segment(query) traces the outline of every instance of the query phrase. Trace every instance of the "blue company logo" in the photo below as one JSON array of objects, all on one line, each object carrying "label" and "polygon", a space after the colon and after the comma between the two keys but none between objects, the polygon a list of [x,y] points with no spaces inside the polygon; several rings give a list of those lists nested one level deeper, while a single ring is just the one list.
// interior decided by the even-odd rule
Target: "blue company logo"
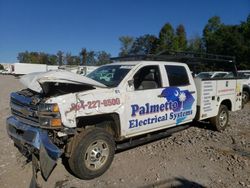
[{"label": "blue company logo", "polygon": [[[136,117],[137,115],[141,116],[149,114],[155,114],[154,116],[146,118],[142,120],[138,120],[137,118],[129,120],[129,128],[133,128],[151,124],[154,124],[163,121],[171,120],[175,120],[177,124],[181,123],[187,116],[192,114],[192,106],[194,102],[194,99],[191,93],[187,90],[182,90],[182,92],[179,88],[175,87],[170,87],[165,89],[164,89],[161,94],[165,99],[166,97],[166,102],[161,104],[155,104],[147,103],[143,105],[141,105],[135,104],[131,105],[131,117]],[[165,112],[164,116],[163,114],[159,115],[160,112]]]},{"label": "blue company logo", "polygon": [[[177,108],[175,108],[174,107],[173,112],[187,111],[192,109],[192,106],[195,100],[191,93],[187,90],[182,90],[182,92],[179,88],[175,87],[169,87],[165,89],[164,89],[161,95],[165,97],[167,101],[174,101],[178,103]],[[187,116],[181,116],[176,118],[176,123],[178,124],[182,122],[186,117]]]}]

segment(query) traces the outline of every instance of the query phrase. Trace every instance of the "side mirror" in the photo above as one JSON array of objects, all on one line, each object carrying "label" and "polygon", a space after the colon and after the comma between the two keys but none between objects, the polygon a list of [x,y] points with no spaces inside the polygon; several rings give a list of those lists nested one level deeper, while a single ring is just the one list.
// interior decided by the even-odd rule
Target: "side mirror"
[{"label": "side mirror", "polygon": [[129,88],[130,87],[134,86],[134,80],[129,80],[128,83]]}]

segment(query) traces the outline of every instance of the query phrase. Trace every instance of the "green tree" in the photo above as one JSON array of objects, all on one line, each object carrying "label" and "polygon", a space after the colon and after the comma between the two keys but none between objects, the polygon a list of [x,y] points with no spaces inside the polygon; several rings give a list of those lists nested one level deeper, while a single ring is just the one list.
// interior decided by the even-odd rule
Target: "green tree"
[{"label": "green tree", "polygon": [[80,51],[81,65],[86,65],[87,63],[87,56],[88,56],[86,48],[82,48],[81,53]]},{"label": "green tree", "polygon": [[30,58],[29,61],[30,59],[29,63],[36,64],[37,64],[41,61],[40,60],[39,52],[30,52],[29,55]]},{"label": "green tree", "polygon": [[58,65],[61,66],[63,65],[63,59],[64,59],[63,55],[64,53],[63,52],[59,50],[57,53],[58,61]]},{"label": "green tree", "polygon": [[222,25],[221,21],[219,16],[215,16],[211,17],[208,21],[208,22],[205,26],[204,31],[203,29],[203,34],[206,36],[212,33],[214,33],[220,29]]},{"label": "green tree", "polygon": [[97,65],[101,65],[111,63],[110,58],[112,56],[104,51],[100,51],[100,52],[95,53],[97,54],[97,59],[96,63]]},{"label": "green tree", "polygon": [[76,56],[72,56],[71,53],[66,53],[65,58],[66,64],[69,65],[80,65],[80,57]]},{"label": "green tree", "polygon": [[187,42],[186,33],[184,25],[181,24],[177,26],[176,31],[176,37],[178,48],[178,50],[182,50],[182,51],[186,50],[187,46]]},{"label": "green tree", "polygon": [[53,65],[57,64],[57,57],[55,55],[51,55],[43,52],[32,52],[24,51],[26,52],[22,52],[18,53],[17,59],[18,59],[20,63],[27,63],[42,64],[46,64]]},{"label": "green tree", "polygon": [[94,51],[90,51],[88,52],[87,53],[87,64],[85,65],[95,65],[97,63],[96,58],[96,52]]},{"label": "green tree", "polygon": [[41,64],[48,64],[49,62],[49,55],[45,53],[41,52],[38,54],[38,63]]},{"label": "green tree", "polygon": [[159,46],[157,51],[159,52],[167,50],[176,50],[178,48],[177,41],[175,35],[174,30],[171,24],[170,23],[166,23],[161,29],[159,33]]},{"label": "green tree", "polygon": [[48,64],[51,65],[57,65],[58,59],[59,58],[55,55],[49,55],[48,58]]},{"label": "green tree", "polygon": [[242,33],[242,49],[241,53],[237,59],[238,60],[240,61],[240,68],[245,69],[250,69],[250,14],[249,14],[245,22],[242,22],[240,25],[239,32]]},{"label": "green tree", "polygon": [[235,56],[237,64],[240,69],[246,68],[250,68],[249,62],[250,62],[250,26],[250,15],[249,15],[246,21],[238,25],[226,25],[222,23],[221,22],[219,17],[213,17],[209,19],[203,31],[203,37],[206,49],[206,52],[211,53],[213,53],[225,55]]},{"label": "green tree", "polygon": [[219,29],[221,29],[223,25],[221,22],[220,17],[216,16],[215,16],[211,18],[210,18],[205,26],[203,30],[203,39],[205,44],[206,50],[209,53],[218,53],[216,48],[221,44],[221,38],[216,35],[217,32],[218,34]]},{"label": "green tree", "polygon": [[121,44],[121,46],[119,56],[126,56],[130,54],[130,51],[134,41],[134,38],[129,36],[122,36],[118,38],[120,39],[119,40]]},{"label": "green tree", "polygon": [[132,46],[130,50],[130,54],[142,55],[151,54],[155,54],[158,44],[158,38],[153,35],[146,34],[146,35],[141,36],[135,39]]},{"label": "green tree", "polygon": [[80,57],[78,56],[72,56],[74,64],[76,65],[80,65],[81,61]]},{"label": "green tree", "polygon": [[205,52],[205,51],[202,38],[199,36],[197,35],[193,37],[188,40],[187,50],[189,51],[196,52]]},{"label": "green tree", "polygon": [[1,63],[0,66],[0,70],[4,70],[4,67]]},{"label": "green tree", "polygon": [[74,65],[74,60],[71,55],[72,54],[68,52],[67,54],[66,52],[65,58],[66,64],[69,65]]},{"label": "green tree", "polygon": [[29,63],[29,52],[27,51],[23,52],[18,53],[18,54],[17,58],[20,63]]}]

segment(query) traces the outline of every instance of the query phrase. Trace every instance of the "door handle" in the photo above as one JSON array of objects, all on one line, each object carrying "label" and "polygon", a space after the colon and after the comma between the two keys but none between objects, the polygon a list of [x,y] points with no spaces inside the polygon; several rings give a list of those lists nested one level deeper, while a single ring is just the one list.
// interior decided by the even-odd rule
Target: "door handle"
[{"label": "door handle", "polygon": [[163,98],[165,96],[161,94],[157,96],[160,98]]},{"label": "door handle", "polygon": [[194,94],[196,92],[194,91],[190,91],[191,94]]}]

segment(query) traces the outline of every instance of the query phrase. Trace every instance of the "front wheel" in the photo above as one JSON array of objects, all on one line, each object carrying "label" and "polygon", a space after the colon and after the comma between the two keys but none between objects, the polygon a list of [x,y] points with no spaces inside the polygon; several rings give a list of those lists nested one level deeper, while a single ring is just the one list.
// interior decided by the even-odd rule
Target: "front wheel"
[{"label": "front wheel", "polygon": [[81,179],[92,179],[101,176],[110,166],[113,160],[115,151],[115,143],[112,135],[103,129],[99,128],[95,128],[91,130],[88,130],[82,134],[77,146],[75,147],[69,160],[69,164],[71,169],[75,175]]},{"label": "front wheel", "polygon": [[219,109],[218,115],[214,117],[211,118],[211,122],[213,126],[214,126],[216,130],[221,132],[221,131],[225,130],[225,129],[228,125],[229,118],[229,114],[227,106],[223,105],[221,105]]}]

